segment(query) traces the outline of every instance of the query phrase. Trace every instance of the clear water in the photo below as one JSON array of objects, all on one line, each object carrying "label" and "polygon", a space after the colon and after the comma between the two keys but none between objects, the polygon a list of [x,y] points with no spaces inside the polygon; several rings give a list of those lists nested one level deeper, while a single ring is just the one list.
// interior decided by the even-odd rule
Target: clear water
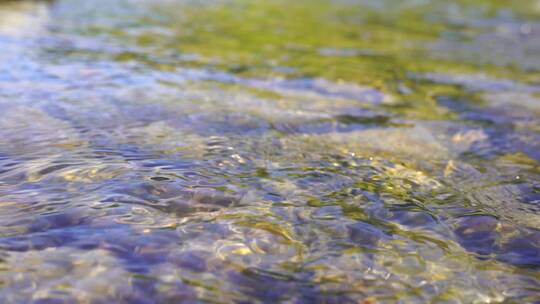
[{"label": "clear water", "polygon": [[57,1],[0,1],[0,297],[2,303],[203,303],[532,303],[540,301],[540,1],[430,1],[306,0],[290,1],[204,0],[135,0]]}]

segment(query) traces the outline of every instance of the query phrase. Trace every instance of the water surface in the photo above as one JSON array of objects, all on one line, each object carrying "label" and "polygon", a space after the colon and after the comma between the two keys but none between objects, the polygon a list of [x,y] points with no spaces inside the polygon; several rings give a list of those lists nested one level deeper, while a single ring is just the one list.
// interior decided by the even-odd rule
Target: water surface
[{"label": "water surface", "polygon": [[533,303],[540,300],[540,4],[538,0],[504,1],[401,1],[339,0],[257,1],[235,0],[94,0],[0,2],[0,297],[2,303],[207,303]]}]

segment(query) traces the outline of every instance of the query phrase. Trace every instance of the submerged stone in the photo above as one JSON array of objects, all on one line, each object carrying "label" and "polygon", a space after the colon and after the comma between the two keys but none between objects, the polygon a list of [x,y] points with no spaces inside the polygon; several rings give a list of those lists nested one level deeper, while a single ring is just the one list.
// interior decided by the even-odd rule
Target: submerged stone
[{"label": "submerged stone", "polygon": [[358,222],[353,224],[348,225],[349,235],[350,239],[359,246],[363,248],[376,249],[379,242],[387,237],[384,232],[380,229],[372,225],[366,223]]},{"label": "submerged stone", "polygon": [[468,250],[483,255],[488,255],[497,251],[498,245],[499,234],[496,230],[498,222],[495,218],[487,216],[474,216],[465,218],[459,222],[459,226],[454,230],[460,244]]}]

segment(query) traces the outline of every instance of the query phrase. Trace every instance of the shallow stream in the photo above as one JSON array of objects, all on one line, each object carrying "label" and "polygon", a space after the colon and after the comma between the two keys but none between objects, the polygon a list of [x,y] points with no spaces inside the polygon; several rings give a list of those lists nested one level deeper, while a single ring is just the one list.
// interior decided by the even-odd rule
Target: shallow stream
[{"label": "shallow stream", "polygon": [[540,1],[320,0],[154,0],[62,0],[54,1],[0,1],[0,298],[2,303],[278,303],[539,303],[540,291]]}]

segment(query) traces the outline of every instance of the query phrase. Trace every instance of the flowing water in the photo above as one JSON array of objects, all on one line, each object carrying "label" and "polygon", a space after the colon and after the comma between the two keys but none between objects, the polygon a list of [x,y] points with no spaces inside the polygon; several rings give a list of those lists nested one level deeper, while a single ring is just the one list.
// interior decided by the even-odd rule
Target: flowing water
[{"label": "flowing water", "polygon": [[501,1],[369,0],[154,0],[59,0],[55,1],[0,1],[0,298],[2,303],[277,303],[539,303],[540,294],[540,0]]}]

